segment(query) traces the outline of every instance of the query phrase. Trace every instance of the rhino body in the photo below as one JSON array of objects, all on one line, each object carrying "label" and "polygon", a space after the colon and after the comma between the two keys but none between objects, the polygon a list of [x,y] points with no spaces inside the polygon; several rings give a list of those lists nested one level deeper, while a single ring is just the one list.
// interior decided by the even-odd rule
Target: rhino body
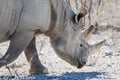
[{"label": "rhino body", "polygon": [[[14,31],[20,31],[27,30],[25,31],[31,30],[36,31],[40,30],[41,33],[44,33],[48,31],[51,26],[59,26],[64,23],[63,22],[63,21],[65,17],[64,14],[65,16],[64,12],[66,10],[62,7],[65,7],[64,3],[62,2],[64,1],[45,0],[44,1],[40,0],[33,0],[35,1],[29,0],[0,0],[0,31],[1,35],[0,36],[0,40],[1,42],[6,40],[6,39],[10,37],[8,36],[14,35],[12,34],[16,32]],[[59,14],[61,15],[58,15]]]},{"label": "rhino body", "polygon": [[[93,30],[94,28],[93,26],[89,27],[84,33],[81,33],[80,26],[79,22],[82,17],[85,16],[84,13],[76,15],[71,9],[64,1],[65,0],[0,0],[0,42],[4,42],[5,41],[10,40],[10,44],[8,49],[4,56],[0,59],[0,67],[4,66],[12,62],[19,56],[22,51],[24,51],[27,59],[31,66],[30,73],[48,73],[47,69],[41,63],[38,57],[38,54],[36,48],[35,40],[35,36],[38,34],[44,34],[50,37],[52,46],[56,52],[56,54],[64,60],[68,62],[72,65],[76,66],[80,69],[87,61],[88,56],[91,52],[95,52],[97,49],[101,49],[100,48],[105,41],[101,41],[101,42],[91,46],[86,41],[86,40],[89,36]],[[92,49],[95,48],[96,46],[96,49]]]}]

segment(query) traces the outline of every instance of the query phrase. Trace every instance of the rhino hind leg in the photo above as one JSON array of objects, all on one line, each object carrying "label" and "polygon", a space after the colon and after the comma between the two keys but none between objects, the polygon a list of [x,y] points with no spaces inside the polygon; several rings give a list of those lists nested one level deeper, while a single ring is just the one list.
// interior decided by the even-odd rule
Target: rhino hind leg
[{"label": "rhino hind leg", "polygon": [[48,72],[47,68],[42,65],[39,59],[36,47],[35,40],[35,36],[30,43],[26,48],[25,51],[25,55],[27,59],[27,60],[30,64],[31,67],[29,72],[31,73],[29,74],[47,74]]},{"label": "rhino hind leg", "polygon": [[20,54],[28,45],[33,38],[34,34],[34,32],[26,31],[22,32],[18,32],[14,33],[15,34],[11,37],[10,42],[10,44],[8,49],[4,56],[1,58],[0,59],[0,67],[4,66],[14,61]]}]

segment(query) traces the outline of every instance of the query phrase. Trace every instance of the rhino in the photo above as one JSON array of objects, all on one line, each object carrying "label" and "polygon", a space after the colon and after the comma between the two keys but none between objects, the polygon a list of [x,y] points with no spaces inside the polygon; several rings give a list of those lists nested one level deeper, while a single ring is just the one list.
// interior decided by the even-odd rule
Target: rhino
[{"label": "rhino", "polygon": [[86,10],[81,10],[79,14],[75,14],[72,10],[67,4],[64,0],[0,0],[0,43],[10,40],[10,43],[5,55],[0,58],[0,67],[4,66],[11,63],[12,62],[18,58],[22,51],[24,51],[26,58],[30,65],[30,70],[28,71],[32,74],[44,74],[48,73],[48,69],[42,64],[41,63],[39,59],[38,54],[36,47],[36,35],[40,34],[44,34],[50,38],[50,42],[57,55],[64,60],[72,65],[77,67],[78,68],[82,68],[87,62],[88,57],[92,54],[99,50],[101,47],[105,42],[105,40],[101,41],[98,43],[91,45],[87,42],[94,29],[94,26],[92,25],[84,31],[82,31],[80,21],[87,13]]}]

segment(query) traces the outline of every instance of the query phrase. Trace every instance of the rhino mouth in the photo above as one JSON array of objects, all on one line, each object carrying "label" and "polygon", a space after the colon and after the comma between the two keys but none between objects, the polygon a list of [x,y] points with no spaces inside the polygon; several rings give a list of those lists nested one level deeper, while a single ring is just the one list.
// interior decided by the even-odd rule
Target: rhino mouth
[{"label": "rhino mouth", "polygon": [[78,60],[78,64],[77,68],[79,68],[79,69],[83,67],[86,63],[87,62],[79,62]]}]

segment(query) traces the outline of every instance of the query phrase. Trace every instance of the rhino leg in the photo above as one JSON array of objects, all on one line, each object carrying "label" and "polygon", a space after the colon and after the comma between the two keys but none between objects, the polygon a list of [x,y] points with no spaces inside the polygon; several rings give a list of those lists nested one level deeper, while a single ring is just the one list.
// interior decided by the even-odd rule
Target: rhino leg
[{"label": "rhino leg", "polygon": [[8,37],[5,35],[7,34],[2,31],[0,31],[0,43],[8,40]]},{"label": "rhino leg", "polygon": [[30,64],[31,68],[29,72],[31,73],[29,74],[47,74],[48,72],[48,71],[41,63],[39,59],[36,47],[35,40],[35,36],[25,50],[25,54],[27,59]]},{"label": "rhino leg", "polygon": [[20,54],[28,45],[33,38],[34,36],[34,32],[30,31],[32,32],[28,31],[21,31],[23,32],[18,32],[14,33],[14,34],[10,39],[10,44],[8,49],[6,53],[0,60],[0,67],[4,66],[14,61]]}]

